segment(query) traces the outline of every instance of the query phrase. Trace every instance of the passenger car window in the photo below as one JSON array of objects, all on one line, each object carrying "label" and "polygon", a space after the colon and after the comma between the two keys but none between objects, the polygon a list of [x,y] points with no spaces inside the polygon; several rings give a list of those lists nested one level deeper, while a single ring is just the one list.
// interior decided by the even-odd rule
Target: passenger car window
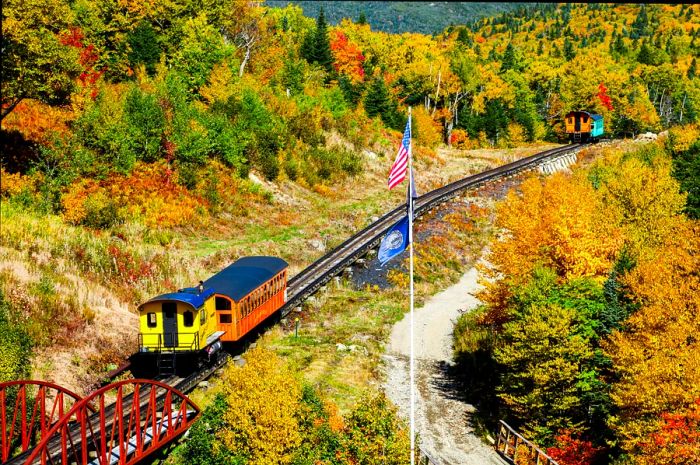
[{"label": "passenger car window", "polygon": [[206,313],[204,308],[203,307],[200,311],[200,325],[202,325],[205,323],[206,319]]},{"label": "passenger car window", "polygon": [[157,317],[156,313],[150,311],[147,315],[147,326],[151,328],[155,328],[157,325]]},{"label": "passenger car window", "polygon": [[183,313],[183,325],[186,327],[192,327],[194,323],[194,316],[193,312],[189,311],[187,311]]},{"label": "passenger car window", "polygon": [[229,324],[232,322],[232,318],[230,314],[220,314],[219,317],[219,322],[222,324]]},{"label": "passenger car window", "polygon": [[231,304],[230,300],[227,299],[222,297],[216,297],[215,302],[216,310],[231,310]]}]

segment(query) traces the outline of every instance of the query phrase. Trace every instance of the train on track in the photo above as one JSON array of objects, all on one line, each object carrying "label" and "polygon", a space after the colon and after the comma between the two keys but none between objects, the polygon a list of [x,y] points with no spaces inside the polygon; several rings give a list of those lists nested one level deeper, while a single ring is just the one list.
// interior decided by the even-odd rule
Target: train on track
[{"label": "train on track", "polygon": [[604,133],[604,119],[602,115],[592,113],[585,111],[571,111],[565,115],[565,129],[571,143],[582,142],[594,142],[599,140]]},{"label": "train on track", "polygon": [[140,330],[138,338],[140,351],[133,356],[138,358],[138,365],[156,368],[159,375],[173,374],[177,370],[176,366],[183,361],[188,365],[196,364],[200,366],[212,361],[215,354],[222,349],[224,342],[237,342],[282,307],[287,300],[287,276],[288,264],[281,258],[266,256],[253,256],[241,258],[197,286],[153,297],[139,306]]}]

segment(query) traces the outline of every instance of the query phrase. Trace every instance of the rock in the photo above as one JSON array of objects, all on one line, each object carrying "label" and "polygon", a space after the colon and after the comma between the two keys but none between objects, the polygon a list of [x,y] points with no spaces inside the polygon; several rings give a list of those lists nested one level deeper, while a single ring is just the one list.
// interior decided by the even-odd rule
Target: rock
[{"label": "rock", "polygon": [[201,381],[198,385],[198,387],[202,388],[206,388],[205,389],[209,387],[209,382],[205,380],[206,381]]},{"label": "rock", "polygon": [[281,324],[283,325],[287,325],[288,321],[288,319],[286,318],[282,318],[280,321]]},{"label": "rock", "polygon": [[370,220],[372,224],[373,223],[374,223],[378,221],[379,219],[379,217],[377,216],[373,216],[373,218],[372,216]]},{"label": "rock", "polygon": [[344,351],[348,350],[348,347],[345,345],[341,343],[337,343],[336,346],[337,351]]},{"label": "rock", "polygon": [[310,242],[310,246],[314,249],[323,252],[326,248],[324,242],[321,240],[315,239],[313,239],[308,242]]},{"label": "rock", "polygon": [[249,173],[249,180],[253,182],[254,183],[261,185],[265,185],[264,184],[254,173],[250,172]]},{"label": "rock", "polygon": [[363,155],[371,159],[375,159],[379,156],[374,152],[366,149],[362,151]]},{"label": "rock", "polygon": [[239,367],[241,367],[245,366],[246,362],[247,361],[243,358],[239,356],[238,357],[234,357],[234,364]]},{"label": "rock", "polygon": [[652,141],[657,140],[658,136],[655,133],[651,132],[645,132],[647,133],[640,134],[637,136],[635,140],[642,141]]}]

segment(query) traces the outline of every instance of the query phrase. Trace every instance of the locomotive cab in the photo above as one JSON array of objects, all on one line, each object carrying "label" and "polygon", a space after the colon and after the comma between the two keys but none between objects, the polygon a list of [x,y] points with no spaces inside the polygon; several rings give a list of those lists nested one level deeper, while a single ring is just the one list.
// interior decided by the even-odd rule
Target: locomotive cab
[{"label": "locomotive cab", "polygon": [[189,352],[198,351],[206,348],[217,341],[223,333],[217,331],[213,296],[214,291],[210,289],[202,290],[195,288],[186,288],[174,293],[165,294],[152,298],[139,307],[140,321],[139,348],[141,352]]}]

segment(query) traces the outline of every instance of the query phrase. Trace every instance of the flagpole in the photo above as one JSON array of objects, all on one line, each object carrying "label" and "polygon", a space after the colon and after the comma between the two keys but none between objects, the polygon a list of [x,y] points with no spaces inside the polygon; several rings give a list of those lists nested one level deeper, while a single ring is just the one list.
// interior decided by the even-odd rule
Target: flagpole
[{"label": "flagpole", "polygon": [[[409,249],[410,263],[409,267],[410,281],[410,289],[409,296],[410,304],[410,431],[411,465],[415,465],[415,394],[414,349],[414,283],[413,276],[414,272],[413,241],[413,186],[412,155],[412,143],[410,143],[408,153],[408,162],[409,180],[408,187],[409,191],[407,197],[409,225]],[[411,108],[409,105],[408,114],[409,122],[412,126],[411,115]],[[411,139],[412,137],[412,128],[411,126]]]}]

